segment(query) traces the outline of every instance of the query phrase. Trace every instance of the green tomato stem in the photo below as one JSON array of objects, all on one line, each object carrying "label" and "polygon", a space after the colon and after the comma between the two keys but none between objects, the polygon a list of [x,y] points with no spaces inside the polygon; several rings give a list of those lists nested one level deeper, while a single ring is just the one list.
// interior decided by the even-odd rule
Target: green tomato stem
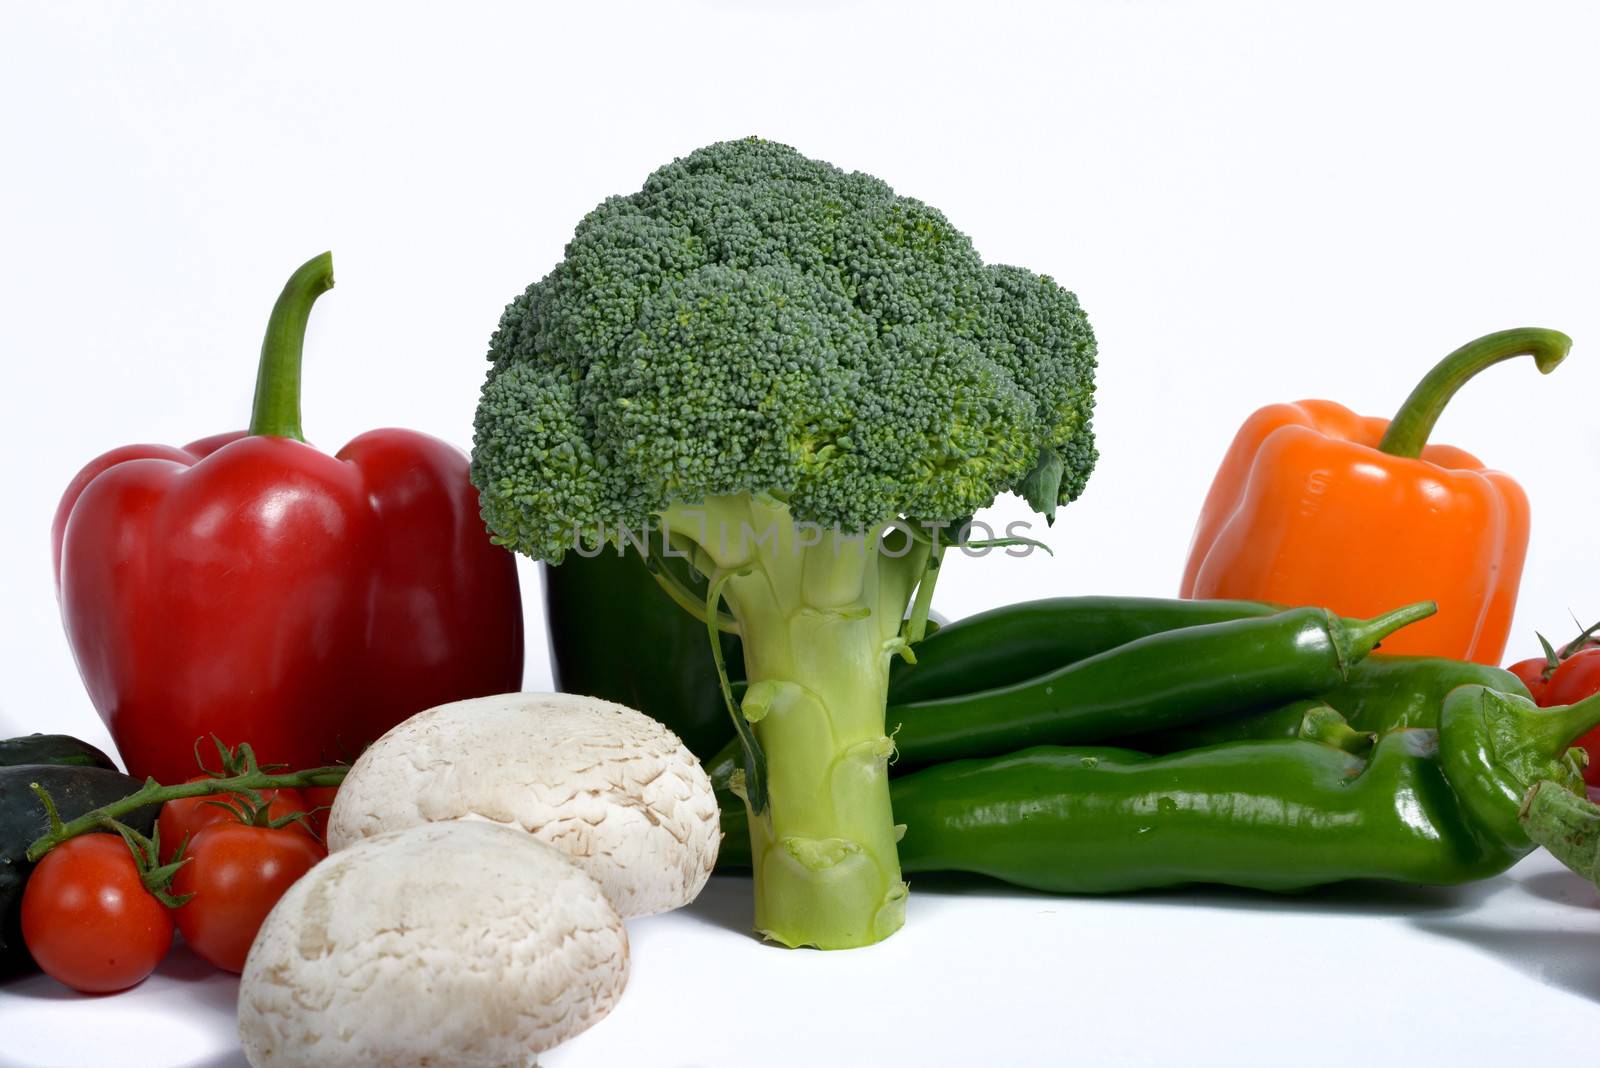
[{"label": "green tomato stem", "polygon": [[311,308],[317,298],[334,285],[331,252],[325,252],[304,263],[288,280],[271,313],[262,346],[249,435],[275,436],[304,442],[301,421],[301,370],[304,338]]},{"label": "green tomato stem", "polygon": [[[52,848],[77,835],[107,829],[120,817],[146,806],[179,799],[256,790],[326,786],[336,786],[343,781],[349,769],[344,766],[328,766],[287,773],[269,773],[254,767],[253,763],[246,771],[237,775],[166,786],[150,778],[134,793],[65,822],[52,818],[50,831],[29,845],[26,856],[29,862],[36,862]],[[37,784],[30,784],[53,815],[55,805]]]},{"label": "green tomato stem", "polygon": [[1571,339],[1559,331],[1537,328],[1519,328],[1489,334],[1464,345],[1448,355],[1426,375],[1404,402],[1389,426],[1378,447],[1382,452],[1399,457],[1418,458],[1445,407],[1460,388],[1479,372],[1497,363],[1522,355],[1531,355],[1541,373],[1549,373],[1565,359],[1571,346]]}]

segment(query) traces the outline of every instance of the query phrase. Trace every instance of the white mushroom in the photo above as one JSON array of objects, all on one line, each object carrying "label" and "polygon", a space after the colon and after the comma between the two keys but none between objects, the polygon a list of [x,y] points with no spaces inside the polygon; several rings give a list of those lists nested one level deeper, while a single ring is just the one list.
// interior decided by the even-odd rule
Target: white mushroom
[{"label": "white mushroom", "polygon": [[326,1068],[335,1064],[369,1068],[498,1068],[533,1064],[537,1054],[593,1024],[608,1012],[627,982],[628,945],[622,921],[595,882],[559,853],[514,830],[482,823],[454,823],[415,828],[369,839],[323,861],[289,889],[267,917],[244,965],[238,999],[239,1033],[248,1062],[257,1068]]},{"label": "white mushroom", "polygon": [[389,731],[358,758],[339,790],[329,818],[328,844],[335,852],[362,838],[403,827],[446,820],[475,819],[517,826],[558,849],[597,880],[623,917],[648,915],[678,907],[696,898],[713,868],[721,835],[717,803],[709,780],[695,758],[670,730],[644,714],[614,703],[574,695],[524,693],[461,701],[424,711]]}]

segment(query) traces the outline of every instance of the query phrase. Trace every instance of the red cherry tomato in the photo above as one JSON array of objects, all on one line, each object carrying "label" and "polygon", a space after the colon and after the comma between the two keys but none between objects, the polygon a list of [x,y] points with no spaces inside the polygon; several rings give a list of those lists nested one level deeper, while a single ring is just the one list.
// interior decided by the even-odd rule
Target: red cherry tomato
[{"label": "red cherry tomato", "polygon": [[[192,843],[196,834],[204,827],[224,821],[237,821],[235,816],[221,802],[237,805],[249,803],[240,795],[218,795],[177,799],[164,803],[158,819],[162,863],[170,863],[179,846],[186,838]],[[297,789],[283,788],[260,792],[268,803],[267,816],[270,821],[295,812],[307,812],[312,806]],[[296,822],[284,825],[308,836],[313,832],[305,825]],[[188,782],[204,781],[205,776],[196,776]]]},{"label": "red cherry tomato", "polygon": [[1537,704],[1543,706],[1548,703],[1544,696],[1549,682],[1545,677],[1545,672],[1548,667],[1548,660],[1542,656],[1517,662],[1507,669],[1524,683]]},{"label": "red cherry tomato", "polygon": [[[1552,676],[1542,695],[1541,704],[1551,706],[1572,704],[1600,691],[1600,648],[1586,647],[1563,661]],[[1574,744],[1588,753],[1589,762],[1584,771],[1585,780],[1592,786],[1600,786],[1600,728],[1582,737]]]},{"label": "red cherry tomato", "polygon": [[234,821],[221,821],[202,828],[190,843],[189,860],[178,871],[173,883],[174,895],[195,895],[176,911],[177,926],[196,953],[219,968],[236,973],[242,971],[247,953],[266,915],[290,885],[327,855],[324,847],[308,835],[294,830],[251,826]]},{"label": "red cherry tomato", "polygon": [[1547,705],[1564,705],[1573,703],[1600,691],[1600,648],[1585,648],[1575,653],[1562,662],[1553,674],[1545,691]]},{"label": "red cherry tomato", "polygon": [[146,890],[128,845],[118,835],[95,833],[73,837],[49,852],[34,869],[23,894],[20,923],[27,947],[42,970],[62,983],[84,993],[109,993],[137,985],[153,971],[171,947],[174,923],[170,910]]}]

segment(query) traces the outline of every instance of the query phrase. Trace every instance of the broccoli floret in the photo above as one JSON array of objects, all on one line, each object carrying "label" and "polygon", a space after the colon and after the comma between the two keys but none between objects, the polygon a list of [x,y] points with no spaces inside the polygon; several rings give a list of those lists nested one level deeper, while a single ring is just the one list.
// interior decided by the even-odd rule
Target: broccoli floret
[{"label": "broccoli floret", "polygon": [[1095,340],[1073,294],[1023,269],[983,265],[970,242],[937,211],[866,175],[841,171],[776,143],[750,139],[711,145],[658,170],[634,196],[609,198],[583,220],[558,267],[509,305],[490,346],[491,372],[478,410],[473,468],[489,525],[509,546],[556,563],[579,533],[605,540],[621,525],[636,529],[673,503],[739,492],[769,493],[788,502],[794,519],[860,533],[898,515],[940,521],[966,518],[1038,470],[1059,466],[1062,475],[1030,499],[1046,515],[1080,494],[1096,457],[1091,434]]},{"label": "broccoli floret", "polygon": [[[1048,518],[1081,493],[1096,458],[1091,428],[1095,338],[1074,296],[1047,277],[984,262],[941,213],[865,174],[845,172],[778,144],[753,138],[710,145],[655,171],[635,195],[608,198],[581,221],[560,265],[508,305],[490,345],[491,368],[477,412],[472,471],[488,526],[504,545],[554,564],[576,543],[595,544],[657,523],[698,545],[696,564],[712,581],[711,617],[723,600],[744,643],[750,687],[741,712],[751,774],[765,770],[754,818],[758,927],[788,944],[855,945],[882,937],[900,925],[903,903],[883,763],[892,750],[882,724],[888,657],[918,635],[943,541],[924,524],[959,523],[1011,490]],[[917,617],[903,634],[901,618],[921,582]]]}]

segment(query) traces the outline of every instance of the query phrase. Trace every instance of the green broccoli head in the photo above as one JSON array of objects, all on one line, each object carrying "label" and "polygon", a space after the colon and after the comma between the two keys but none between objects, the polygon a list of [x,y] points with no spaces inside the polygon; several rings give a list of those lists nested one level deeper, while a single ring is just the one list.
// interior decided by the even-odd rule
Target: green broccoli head
[{"label": "green broccoli head", "polygon": [[752,138],[710,145],[656,171],[637,194],[607,199],[581,221],[560,265],[508,305],[490,345],[491,369],[477,410],[472,471],[487,523],[500,541],[537,558],[558,562],[575,539],[613,538],[672,505],[745,492],[786,501],[793,518],[856,534],[902,516],[918,520],[960,521],[1011,489],[1046,515],[1079,496],[1096,459],[1091,430],[1095,338],[1074,296],[1047,277],[981,262],[969,239],[932,208],[871,177],[809,159],[787,146]]}]

